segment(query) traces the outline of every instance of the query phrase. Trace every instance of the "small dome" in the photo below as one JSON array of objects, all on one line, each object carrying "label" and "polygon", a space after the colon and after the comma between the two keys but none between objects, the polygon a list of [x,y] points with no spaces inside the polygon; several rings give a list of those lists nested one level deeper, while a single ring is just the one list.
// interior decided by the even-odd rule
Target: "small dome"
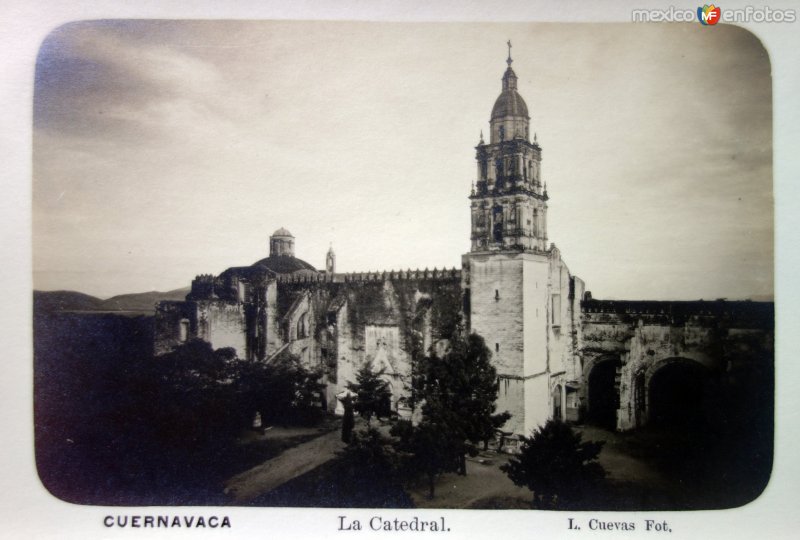
[{"label": "small dome", "polygon": [[281,227],[272,234],[269,239],[269,252],[270,256],[294,256],[294,248],[295,238],[286,228]]},{"label": "small dome", "polygon": [[497,99],[492,110],[491,121],[506,117],[522,117],[529,120],[528,110],[526,103],[517,91],[517,76],[511,67],[511,60],[510,55],[508,61],[509,66],[503,76],[502,81],[502,91],[500,95]]},{"label": "small dome", "polygon": [[289,237],[294,238],[292,234],[286,229],[282,227],[277,230],[270,236],[275,237]]},{"label": "small dome", "polygon": [[529,118],[527,106],[520,94],[515,90],[509,89],[503,91],[497,99],[493,107],[491,115],[491,120],[493,120],[509,116]]}]

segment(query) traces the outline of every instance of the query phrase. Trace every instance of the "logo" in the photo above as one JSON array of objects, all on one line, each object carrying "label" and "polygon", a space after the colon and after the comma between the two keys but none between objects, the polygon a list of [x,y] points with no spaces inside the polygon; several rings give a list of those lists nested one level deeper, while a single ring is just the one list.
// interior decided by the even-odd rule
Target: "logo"
[{"label": "logo", "polygon": [[706,5],[697,8],[697,16],[700,23],[705,26],[708,25],[715,25],[721,20],[721,8],[712,5]]}]

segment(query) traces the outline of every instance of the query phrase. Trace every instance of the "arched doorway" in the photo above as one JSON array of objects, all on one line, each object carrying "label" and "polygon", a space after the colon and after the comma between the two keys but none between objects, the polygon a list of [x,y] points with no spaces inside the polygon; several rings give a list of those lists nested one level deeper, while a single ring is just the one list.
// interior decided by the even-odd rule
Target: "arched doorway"
[{"label": "arched doorway", "polygon": [[616,429],[616,414],[619,407],[619,398],[616,380],[617,372],[621,364],[619,358],[609,357],[596,362],[590,369],[588,377],[588,386],[587,421],[596,425],[612,430]]},{"label": "arched doorway", "polygon": [[708,404],[710,378],[708,369],[703,365],[688,359],[674,359],[664,364],[651,374],[648,386],[648,407],[649,425],[665,427],[688,427],[701,428],[706,424],[709,417]]}]

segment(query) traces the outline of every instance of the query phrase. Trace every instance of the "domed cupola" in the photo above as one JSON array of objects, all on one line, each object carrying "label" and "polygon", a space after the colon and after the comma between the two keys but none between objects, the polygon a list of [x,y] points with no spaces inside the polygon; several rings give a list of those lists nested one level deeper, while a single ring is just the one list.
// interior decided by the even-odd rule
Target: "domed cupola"
[{"label": "domed cupola", "polygon": [[495,143],[518,138],[529,139],[529,117],[527,105],[522,97],[517,91],[517,77],[511,66],[512,61],[511,54],[511,45],[509,41],[509,52],[507,61],[508,67],[502,79],[502,91],[496,100],[492,110],[490,121],[491,129],[490,142]]},{"label": "domed cupola", "polygon": [[251,267],[259,267],[266,268],[271,271],[278,274],[291,274],[299,272],[305,272],[314,274],[317,272],[314,266],[294,256],[295,238],[286,228],[280,228],[273,233],[269,239],[269,256],[254,263]]},{"label": "domed cupola", "polygon": [[282,227],[275,231],[270,237],[270,256],[294,256],[294,236],[286,229]]}]

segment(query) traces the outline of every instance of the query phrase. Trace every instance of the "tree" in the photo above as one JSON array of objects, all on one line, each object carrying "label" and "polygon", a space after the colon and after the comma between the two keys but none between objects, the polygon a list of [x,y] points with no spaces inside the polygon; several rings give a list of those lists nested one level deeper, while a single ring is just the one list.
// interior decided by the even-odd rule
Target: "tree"
[{"label": "tree", "polygon": [[453,438],[453,444],[445,445],[456,453],[459,474],[466,474],[466,454],[474,455],[478,452],[477,443],[482,442],[486,443],[510,416],[508,412],[494,415],[498,390],[496,369],[491,364],[491,354],[481,336],[472,334],[464,338],[456,335],[451,341],[450,349],[439,359],[435,353],[420,360],[412,378],[412,400],[421,404],[423,416],[435,425],[442,426],[448,436]]},{"label": "tree", "polygon": [[371,360],[363,364],[356,374],[356,383],[348,383],[347,388],[356,394],[354,408],[367,421],[368,426],[373,415],[377,417],[389,415],[390,411],[391,392],[386,381],[381,378],[384,374],[384,370],[374,371]]},{"label": "tree", "polygon": [[231,370],[237,363],[235,350],[230,348],[213,349],[210,344],[201,340],[193,340],[160,357],[151,359],[140,368],[144,390],[133,414],[145,421],[143,425],[165,446],[190,451],[194,447],[212,442],[221,444],[228,439],[233,438],[240,428],[236,413],[236,391],[231,376]]},{"label": "tree", "polygon": [[550,420],[530,437],[522,437],[521,454],[500,467],[516,485],[528,487],[533,493],[532,507],[537,508],[554,508],[557,504],[561,509],[582,498],[584,491],[605,477],[606,472],[597,461],[603,442],[583,442],[581,435],[566,424],[558,420]]},{"label": "tree", "polygon": [[430,500],[435,496],[435,483],[437,476],[444,473],[457,471],[460,465],[459,458],[463,451],[462,440],[459,433],[454,433],[451,422],[443,421],[444,415],[431,415],[433,418],[424,418],[418,425],[414,426],[408,420],[401,421],[392,426],[391,434],[397,438],[396,447],[398,454],[405,458],[402,468],[405,476],[424,475],[428,482]]},{"label": "tree", "polygon": [[244,419],[251,419],[256,411],[260,412],[264,421],[272,423],[291,424],[304,424],[313,423],[321,417],[322,413],[319,403],[319,397],[325,387],[320,381],[322,373],[304,367],[297,356],[284,351],[270,362],[239,361],[233,366],[232,375],[239,397],[238,406]]}]

